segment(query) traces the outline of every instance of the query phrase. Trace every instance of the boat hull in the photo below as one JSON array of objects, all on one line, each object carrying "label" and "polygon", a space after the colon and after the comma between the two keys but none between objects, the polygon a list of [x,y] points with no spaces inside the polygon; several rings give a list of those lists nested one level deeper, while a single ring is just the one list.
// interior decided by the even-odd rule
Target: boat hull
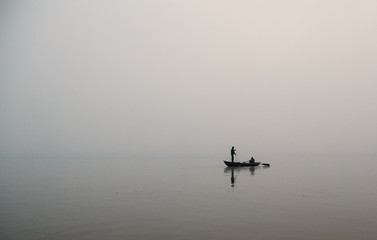
[{"label": "boat hull", "polygon": [[248,162],[234,162],[224,161],[225,164],[229,167],[246,167],[257,166],[261,163],[260,162],[256,162],[252,163]]}]

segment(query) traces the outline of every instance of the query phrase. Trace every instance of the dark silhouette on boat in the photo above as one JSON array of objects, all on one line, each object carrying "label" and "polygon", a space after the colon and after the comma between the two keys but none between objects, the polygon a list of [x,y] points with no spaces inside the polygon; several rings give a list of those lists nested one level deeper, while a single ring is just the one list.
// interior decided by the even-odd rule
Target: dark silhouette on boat
[{"label": "dark silhouette on boat", "polygon": [[234,146],[232,146],[231,151],[231,161],[234,162],[234,156],[237,155],[236,152],[236,148],[235,150]]}]

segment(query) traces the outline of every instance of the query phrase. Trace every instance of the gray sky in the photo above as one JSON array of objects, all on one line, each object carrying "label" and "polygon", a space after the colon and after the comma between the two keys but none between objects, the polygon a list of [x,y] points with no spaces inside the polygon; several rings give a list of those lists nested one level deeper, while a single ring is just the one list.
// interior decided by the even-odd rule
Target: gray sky
[{"label": "gray sky", "polygon": [[247,159],[252,155],[259,157],[274,154],[376,154],[377,132],[377,2],[373,0],[317,0],[295,1],[268,0],[248,1],[199,0],[75,1],[0,1],[0,156],[4,158],[13,157],[89,157],[161,158],[168,157],[228,158],[231,145],[235,145],[241,158]]}]

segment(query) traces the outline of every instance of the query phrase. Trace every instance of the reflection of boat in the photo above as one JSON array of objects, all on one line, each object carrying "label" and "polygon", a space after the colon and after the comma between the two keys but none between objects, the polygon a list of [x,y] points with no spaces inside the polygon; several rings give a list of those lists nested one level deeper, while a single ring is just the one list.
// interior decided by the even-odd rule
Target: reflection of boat
[{"label": "reflection of boat", "polygon": [[263,168],[256,166],[250,166],[248,167],[225,167],[224,169],[224,173],[227,174],[231,173],[234,170],[235,173],[245,172],[248,171],[252,173],[253,175],[257,168],[258,169],[263,169]]},{"label": "reflection of boat", "polygon": [[225,164],[229,167],[244,167],[257,166],[261,163],[260,162],[256,162],[252,163],[248,162],[234,162],[224,161]]}]

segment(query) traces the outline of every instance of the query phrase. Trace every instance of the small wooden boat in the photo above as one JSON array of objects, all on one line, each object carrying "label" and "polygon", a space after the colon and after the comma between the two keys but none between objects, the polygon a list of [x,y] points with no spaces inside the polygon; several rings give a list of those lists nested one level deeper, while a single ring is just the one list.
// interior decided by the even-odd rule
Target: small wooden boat
[{"label": "small wooden boat", "polygon": [[224,161],[225,164],[229,167],[244,167],[257,166],[261,163],[260,162],[256,162],[252,163],[248,162],[236,162]]}]

